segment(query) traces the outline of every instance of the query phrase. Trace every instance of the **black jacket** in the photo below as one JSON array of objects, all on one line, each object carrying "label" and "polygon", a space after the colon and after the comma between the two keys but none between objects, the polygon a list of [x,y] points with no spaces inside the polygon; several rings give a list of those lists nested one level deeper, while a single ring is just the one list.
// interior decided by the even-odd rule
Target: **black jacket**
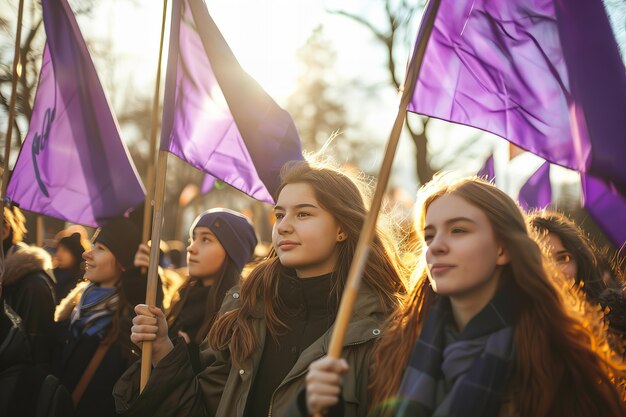
[{"label": "black jacket", "polygon": [[1,302],[0,309],[0,415],[4,416],[45,417],[73,417],[73,408],[71,398],[67,390],[62,386],[57,378],[48,374],[39,366],[32,363],[30,348],[27,337],[21,328],[21,318],[5,303]]}]

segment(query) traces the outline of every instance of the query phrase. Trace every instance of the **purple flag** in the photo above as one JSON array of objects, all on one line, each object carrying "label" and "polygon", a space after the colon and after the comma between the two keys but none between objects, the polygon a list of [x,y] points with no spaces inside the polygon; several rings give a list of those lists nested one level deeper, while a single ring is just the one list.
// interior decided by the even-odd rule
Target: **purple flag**
[{"label": "purple flag", "polygon": [[551,203],[552,199],[552,192],[550,178],[550,163],[546,161],[536,170],[521,188],[518,197],[518,201],[521,207],[526,211],[530,209],[543,209]]},{"label": "purple flag", "polygon": [[493,182],[495,178],[494,156],[492,153],[487,159],[484,164],[481,168],[476,175],[487,180],[488,181]]},{"label": "purple flag", "polygon": [[200,189],[201,194],[205,194],[209,192],[213,187],[215,185],[216,179],[216,178],[209,174],[206,174],[203,181],[202,185]]},{"label": "purple flag", "polygon": [[39,82],[29,129],[8,184],[7,195],[15,203],[26,210],[89,226],[100,226],[113,218],[127,213],[145,199],[144,189],[119,133],[117,122],[111,111],[88,51],[70,7],[66,0],[42,0],[44,24],[47,38],[43,56]]},{"label": "purple flag", "polygon": [[[626,195],[626,142],[623,137],[626,130],[626,77],[623,64],[601,0],[576,1],[572,2],[548,0],[459,0],[441,2],[408,110],[492,132],[554,163],[603,178]],[[421,31],[417,42],[424,42]]]},{"label": "purple flag", "polygon": [[277,105],[272,99],[240,66],[209,14],[205,4],[199,0],[173,0],[173,7],[169,57],[164,107],[161,149],[169,151],[195,167],[261,201],[273,202],[273,195],[280,183],[279,172],[286,161],[302,159],[300,140],[293,122],[288,113]]},{"label": "purple flag", "polygon": [[626,198],[622,197],[613,187],[602,180],[583,174],[581,177],[583,188],[583,205],[596,222],[615,245],[619,249],[625,248],[626,242]]}]

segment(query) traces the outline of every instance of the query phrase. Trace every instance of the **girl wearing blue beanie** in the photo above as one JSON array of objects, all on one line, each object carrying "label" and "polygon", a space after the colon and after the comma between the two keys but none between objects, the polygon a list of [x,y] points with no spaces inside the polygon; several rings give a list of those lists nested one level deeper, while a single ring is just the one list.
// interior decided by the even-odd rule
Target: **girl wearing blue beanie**
[{"label": "girl wearing blue beanie", "polygon": [[[245,216],[235,211],[222,208],[216,208],[204,212],[195,219],[189,231],[189,245],[187,249],[187,262],[189,278],[180,288],[167,314],[168,334],[172,339],[182,336],[191,348],[196,348],[207,335],[227,291],[239,283],[243,267],[253,256],[257,241],[253,226]],[[149,260],[149,249],[147,245],[142,245],[135,257],[135,265],[148,268]]]}]

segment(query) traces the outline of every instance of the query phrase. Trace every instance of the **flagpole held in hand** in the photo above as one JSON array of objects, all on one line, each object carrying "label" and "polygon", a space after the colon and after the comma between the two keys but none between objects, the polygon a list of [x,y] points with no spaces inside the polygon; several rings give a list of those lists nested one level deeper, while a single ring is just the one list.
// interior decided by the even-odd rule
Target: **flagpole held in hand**
[{"label": "flagpole held in hand", "polygon": [[[163,218],[164,195],[165,189],[165,182],[167,167],[168,151],[159,150],[156,177],[154,216],[152,222],[152,234],[151,238],[152,242],[160,242],[161,227]],[[150,250],[150,259],[148,273],[146,292],[146,305],[155,307],[156,301],[158,264],[159,256],[159,244],[152,244]],[[141,368],[140,391],[144,389],[150,376],[152,360],[152,342],[147,341],[142,344]]]},{"label": "flagpole held in hand", "polygon": [[[427,6],[423,26],[419,29],[422,33],[421,42],[416,46],[413,57],[407,71],[404,89],[398,112],[392,129],[378,177],[377,184],[370,208],[365,221],[364,226],[359,238],[336,319],[328,350],[328,356],[336,359],[340,358],[347,328],[353,313],[354,305],[360,286],[363,271],[366,263],[370,245],[372,241],[379,211],[381,207],[383,197],[387,187],[391,168],[406,116],[407,106],[413,95],[414,89],[426,48],[427,42],[433,27],[440,0],[432,0]],[[322,417],[319,412],[314,417]]]}]

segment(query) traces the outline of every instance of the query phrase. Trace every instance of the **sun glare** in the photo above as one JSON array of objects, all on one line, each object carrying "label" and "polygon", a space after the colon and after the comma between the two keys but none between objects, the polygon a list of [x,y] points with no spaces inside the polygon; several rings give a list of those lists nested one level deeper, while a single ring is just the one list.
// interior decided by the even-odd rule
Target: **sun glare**
[{"label": "sun glare", "polygon": [[[206,2],[212,16],[243,68],[274,98],[280,102],[286,99],[295,87],[298,74],[297,52],[324,17],[321,3],[308,0],[300,1],[270,0],[255,2],[239,0],[217,0]],[[163,3],[159,1],[143,0],[132,2],[125,0],[114,0],[100,5],[91,17],[84,20],[83,30],[87,39],[92,39],[110,44],[118,66],[112,76],[123,85],[132,85],[134,90],[149,90],[154,87]],[[165,72],[166,66],[170,10],[168,5],[168,18],[162,71]],[[96,62],[96,66],[107,64]],[[95,12],[99,18],[94,20]]]}]

